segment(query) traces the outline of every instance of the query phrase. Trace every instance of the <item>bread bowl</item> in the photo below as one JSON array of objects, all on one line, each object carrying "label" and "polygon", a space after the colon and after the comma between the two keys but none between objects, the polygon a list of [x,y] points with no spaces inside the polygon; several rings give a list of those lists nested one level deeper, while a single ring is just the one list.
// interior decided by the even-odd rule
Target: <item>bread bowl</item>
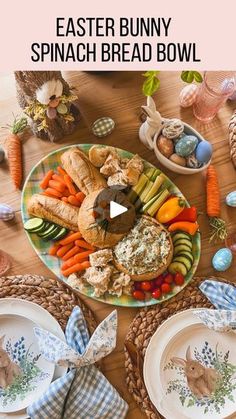
[{"label": "bread bowl", "polygon": [[141,281],[154,279],[165,271],[168,267],[172,260],[173,254],[173,246],[170,234],[164,227],[164,226],[153,218],[145,215],[138,218],[136,223],[132,230],[113,248],[114,258],[114,263],[117,269],[129,275],[133,281]]}]

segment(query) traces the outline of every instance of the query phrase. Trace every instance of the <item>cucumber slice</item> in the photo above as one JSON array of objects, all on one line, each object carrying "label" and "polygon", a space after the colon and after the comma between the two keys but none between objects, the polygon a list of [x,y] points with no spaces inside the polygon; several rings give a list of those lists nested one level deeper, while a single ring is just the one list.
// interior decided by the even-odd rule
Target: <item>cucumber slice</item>
[{"label": "cucumber slice", "polygon": [[43,238],[52,232],[55,228],[55,227],[59,227],[54,224],[50,224],[50,225],[47,229],[37,235],[39,235],[39,237]]},{"label": "cucumber slice", "polygon": [[176,246],[183,244],[189,247],[191,251],[192,247],[192,243],[190,240],[186,239],[183,239],[181,238],[177,240],[174,243],[174,247],[178,247]]},{"label": "cucumber slice", "polygon": [[176,258],[175,256],[173,262],[180,262],[184,264],[188,272],[191,268],[192,264],[188,258],[184,256],[177,256]]},{"label": "cucumber slice", "polygon": [[60,232],[61,228],[61,227],[56,225],[52,231],[42,237],[43,240],[47,241],[51,240]]},{"label": "cucumber slice", "polygon": [[24,229],[29,232],[33,232],[33,231],[38,229],[42,227],[44,223],[43,219],[39,218],[32,218],[30,219],[24,223]]},{"label": "cucumber slice", "polygon": [[175,256],[177,257],[182,256],[188,258],[190,261],[192,265],[194,260],[192,253],[188,251],[184,251]]},{"label": "cucumber slice", "polygon": [[189,251],[191,250],[188,245],[187,247],[185,244],[181,244],[175,247],[174,248],[174,255],[177,255],[183,252],[184,251]]},{"label": "cucumber slice", "polygon": [[174,244],[177,240],[181,239],[185,239],[190,241],[191,243],[192,241],[188,234],[179,232],[175,234],[174,234],[172,238]]},{"label": "cucumber slice", "polygon": [[66,228],[62,227],[60,231],[61,232],[57,232],[59,233],[51,239],[55,241],[62,239],[65,235],[66,236],[68,232],[68,230]]},{"label": "cucumber slice", "polygon": [[169,265],[168,270],[170,273],[174,274],[178,272],[182,274],[185,277],[187,273],[187,269],[185,265],[181,262],[174,262],[174,261]]}]

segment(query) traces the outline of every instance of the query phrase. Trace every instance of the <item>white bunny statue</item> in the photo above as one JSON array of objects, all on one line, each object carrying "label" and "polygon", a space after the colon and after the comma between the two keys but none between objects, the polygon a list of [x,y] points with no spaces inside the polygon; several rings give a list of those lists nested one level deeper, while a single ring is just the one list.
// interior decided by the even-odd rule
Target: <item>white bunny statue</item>
[{"label": "white bunny statue", "polygon": [[142,143],[143,142],[149,149],[153,149],[153,140],[155,135],[157,134],[157,136],[160,134],[164,124],[168,119],[162,117],[158,111],[156,110],[156,106],[154,101],[152,97],[148,95],[147,100],[147,105],[142,107],[143,110],[147,116],[147,118],[145,122],[140,126],[139,133],[139,137]]},{"label": "white bunny statue", "polygon": [[204,397],[210,397],[214,392],[216,388],[217,384],[221,377],[219,373],[213,368],[209,368],[205,367],[199,362],[192,359],[190,347],[189,345],[186,352],[186,360],[174,356],[171,360],[173,363],[175,365],[183,368],[186,376],[188,385],[191,391],[196,398],[200,399]]},{"label": "white bunny statue", "polygon": [[13,382],[15,378],[16,377],[21,374],[21,370],[19,366],[14,362],[11,360],[8,354],[3,348],[3,344],[5,336],[4,334],[0,339],[0,387],[4,389],[13,383]]}]

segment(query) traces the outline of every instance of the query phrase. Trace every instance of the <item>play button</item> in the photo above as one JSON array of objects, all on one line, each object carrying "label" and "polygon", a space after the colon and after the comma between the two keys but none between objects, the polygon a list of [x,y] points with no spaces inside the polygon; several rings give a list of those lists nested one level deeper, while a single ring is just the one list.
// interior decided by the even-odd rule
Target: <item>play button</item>
[{"label": "play button", "polygon": [[95,200],[93,207],[93,212],[96,223],[102,228],[107,231],[111,233],[119,234],[123,234],[127,233],[131,229],[134,224],[136,218],[136,214],[134,206],[128,201],[126,194],[121,191],[121,187],[119,185],[116,187],[112,186],[104,189],[98,194]]},{"label": "play button", "polygon": [[128,211],[128,208],[121,205],[114,201],[110,201],[110,218],[112,219]]}]

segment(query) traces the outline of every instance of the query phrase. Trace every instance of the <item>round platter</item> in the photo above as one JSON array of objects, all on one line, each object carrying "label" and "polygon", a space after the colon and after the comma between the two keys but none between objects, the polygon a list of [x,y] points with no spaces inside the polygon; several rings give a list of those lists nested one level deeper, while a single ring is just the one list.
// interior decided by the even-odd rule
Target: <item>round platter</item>
[{"label": "round platter", "polygon": [[[144,380],[150,399],[159,412],[167,419],[197,419],[201,417],[208,419],[227,418],[235,412],[236,383],[235,385],[236,355],[234,349],[236,341],[236,336],[234,332],[216,332],[206,327],[193,313],[194,309],[188,309],[169,318],[161,324],[151,339],[147,349],[144,361]],[[214,390],[210,390],[209,383],[213,383],[217,379]],[[199,376],[205,377],[200,383]],[[210,393],[208,395],[200,393],[205,391]]]},{"label": "round platter", "polygon": [[[142,307],[160,303],[172,297],[182,290],[191,280],[197,268],[200,257],[200,235],[198,232],[193,238],[193,247],[192,251],[194,259],[193,265],[185,278],[185,283],[181,286],[175,286],[169,294],[164,296],[160,300],[152,299],[145,301],[136,301],[133,297],[125,295],[119,297],[107,294],[99,298],[94,297],[92,287],[85,290],[83,294],[87,296],[106,303],[119,306],[138,307]],[[27,202],[32,195],[40,192],[39,184],[46,172],[51,169],[55,169],[61,164],[60,157],[66,150],[75,146],[67,146],[59,149],[49,154],[36,164],[29,174],[27,178],[23,189],[21,207],[23,222],[24,222],[29,218],[27,212]],[[67,282],[65,277],[61,274],[60,269],[61,261],[57,258],[53,257],[48,254],[48,250],[50,246],[50,242],[46,242],[41,239],[35,234],[29,235],[31,234],[25,233],[27,234],[32,246],[45,265],[60,279],[65,282]],[[173,194],[183,197],[182,193],[170,179],[166,177],[169,191]],[[124,158],[132,158],[133,154],[121,149],[117,149],[118,153]],[[87,153],[93,144],[79,144],[77,145],[83,152]],[[153,167],[149,162],[144,161],[145,167]]]}]

